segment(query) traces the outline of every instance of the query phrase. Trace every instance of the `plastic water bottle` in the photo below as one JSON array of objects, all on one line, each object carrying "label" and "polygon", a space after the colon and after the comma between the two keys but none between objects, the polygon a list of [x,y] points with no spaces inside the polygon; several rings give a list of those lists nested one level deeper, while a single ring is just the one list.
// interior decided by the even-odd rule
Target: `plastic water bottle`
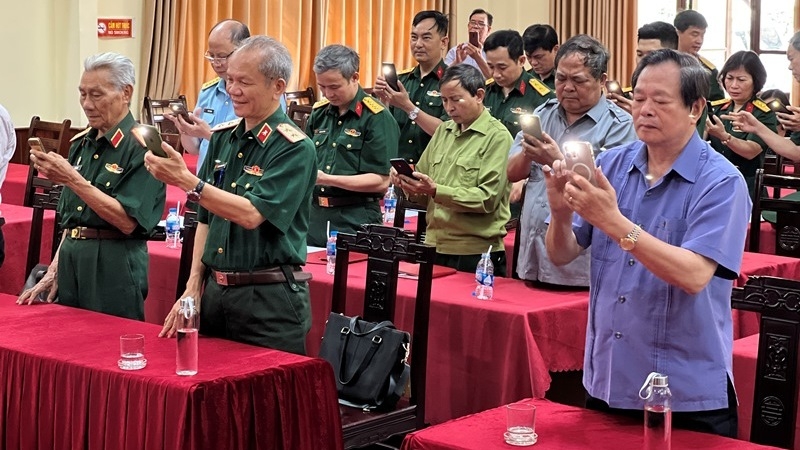
[{"label": "plastic water bottle", "polygon": [[491,300],[493,296],[494,270],[494,267],[490,257],[490,252],[482,254],[482,255],[476,269],[475,279],[476,281],[476,286],[474,294],[479,300]]},{"label": "plastic water bottle", "polygon": [[393,226],[394,224],[395,215],[397,203],[397,197],[393,185],[390,185],[384,197],[384,216],[383,220],[385,225],[389,226]]},{"label": "plastic water bottle", "polygon": [[326,248],[327,263],[326,270],[327,274],[332,275],[335,273],[336,253],[337,231],[331,231],[327,241]]},{"label": "plastic water bottle", "polygon": [[196,307],[194,298],[190,297],[186,297],[180,300],[180,308],[177,318],[177,342],[176,365],[176,374],[183,376],[188,376],[195,375],[198,371],[198,323],[199,315]]},{"label": "plastic water bottle", "polygon": [[177,208],[170,208],[165,224],[166,238],[166,244],[167,248],[176,249],[179,247],[180,237],[180,219],[177,213]]},{"label": "plastic water bottle", "polygon": [[668,376],[659,373],[651,372],[639,392],[640,398],[645,399],[644,410],[644,450],[671,450],[671,394],[668,384]]}]

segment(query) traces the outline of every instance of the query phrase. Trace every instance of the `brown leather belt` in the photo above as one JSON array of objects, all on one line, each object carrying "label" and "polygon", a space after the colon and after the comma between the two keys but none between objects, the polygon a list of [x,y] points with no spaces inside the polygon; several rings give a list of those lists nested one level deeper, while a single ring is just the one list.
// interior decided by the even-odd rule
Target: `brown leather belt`
[{"label": "brown leather belt", "polygon": [[76,227],[69,230],[69,237],[78,240],[94,239],[103,240],[113,240],[132,239],[136,237],[128,235],[118,230],[89,228],[87,227]]},{"label": "brown leather belt", "polygon": [[328,208],[370,203],[379,201],[379,198],[371,197],[352,196],[340,197],[329,197],[315,196],[315,203],[322,207]]},{"label": "brown leather belt", "polygon": [[[214,279],[218,285],[225,286],[238,286],[260,284],[269,284],[289,282],[280,267],[273,268],[265,269],[249,272],[225,272],[212,269],[211,272]],[[294,277],[294,281],[303,282],[311,280],[313,274],[301,271],[299,267],[292,267],[291,273]]]}]

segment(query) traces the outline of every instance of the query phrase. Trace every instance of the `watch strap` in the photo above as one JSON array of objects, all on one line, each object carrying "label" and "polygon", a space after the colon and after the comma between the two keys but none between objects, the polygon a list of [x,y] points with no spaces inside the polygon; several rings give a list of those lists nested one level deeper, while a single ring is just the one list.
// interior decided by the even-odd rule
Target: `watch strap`
[{"label": "watch strap", "polygon": [[186,192],[187,198],[191,201],[198,202],[201,196],[203,190],[206,183],[202,180],[200,180],[194,189],[190,190]]}]

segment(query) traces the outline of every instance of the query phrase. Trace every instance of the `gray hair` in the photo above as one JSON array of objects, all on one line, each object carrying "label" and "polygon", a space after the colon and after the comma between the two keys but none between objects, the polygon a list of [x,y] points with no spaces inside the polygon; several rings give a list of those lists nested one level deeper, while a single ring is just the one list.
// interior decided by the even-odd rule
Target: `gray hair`
[{"label": "gray hair", "polygon": [[790,38],[789,43],[796,51],[800,51],[800,31],[796,33]]},{"label": "gray hair", "polygon": [[258,69],[266,78],[283,78],[287,83],[291,76],[292,70],[292,61],[288,50],[282,43],[273,38],[262,35],[254,35],[244,40],[234,53],[239,53],[252,51],[257,53],[259,58]]},{"label": "gray hair", "polygon": [[451,81],[456,81],[472,96],[476,96],[479,89],[485,89],[485,79],[480,70],[468,64],[456,64],[447,68],[444,73],[439,83],[440,88],[445,84]]},{"label": "gray hair", "polygon": [[135,86],[135,72],[133,63],[129,58],[120,54],[112,52],[106,52],[88,57],[84,62],[84,68],[86,72],[96,71],[104,69],[109,72],[111,84],[121,91],[128,85]]},{"label": "gray hair", "polygon": [[573,54],[578,54],[584,58],[584,66],[590,70],[590,74],[598,81],[607,71],[609,56],[609,52],[597,39],[585,34],[579,34],[568,39],[564,44],[560,46],[555,58],[555,65],[557,68],[561,59]]},{"label": "gray hair", "polygon": [[316,74],[320,74],[332,70],[339,70],[344,78],[349,79],[359,70],[360,61],[359,56],[354,50],[342,45],[335,44],[324,47],[316,56],[314,62],[313,69]]}]

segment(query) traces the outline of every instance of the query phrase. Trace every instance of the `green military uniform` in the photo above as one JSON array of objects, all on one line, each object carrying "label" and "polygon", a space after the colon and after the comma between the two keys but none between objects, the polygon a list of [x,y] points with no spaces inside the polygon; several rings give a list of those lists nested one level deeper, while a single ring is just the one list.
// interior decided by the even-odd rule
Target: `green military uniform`
[{"label": "green military uniform", "polygon": [[[389,159],[396,157],[399,139],[399,129],[397,123],[389,111],[375,99],[365,94],[360,85],[357,92],[344,114],[339,115],[339,108],[324,100],[317,102],[307,123],[306,134],[311,137],[317,152],[317,168],[326,173],[336,175],[354,175],[372,173],[388,176],[390,168]],[[330,221],[330,229],[341,232],[354,233],[361,228],[361,224],[382,224],[379,200],[384,196],[383,192],[357,192],[329,186],[316,186],[312,201],[308,241],[311,246],[325,246],[327,221]]]},{"label": "green military uniform", "polygon": [[552,91],[555,91],[555,69],[553,69],[547,77],[543,78],[531,68],[528,71],[529,74],[540,81]]},{"label": "green military uniform", "polygon": [[[405,70],[398,73],[398,78],[408,93],[410,100],[425,113],[443,120],[448,120],[448,116],[444,110],[438,84],[447,67],[441,59],[429,74],[422,77],[419,65],[414,68]],[[400,129],[400,137],[398,149],[398,156],[415,165],[431,139],[431,135],[427,133],[412,120],[408,117],[408,113],[397,107],[391,107],[390,110]]]},{"label": "green military uniform", "polygon": [[[61,245],[58,264],[58,300],[63,304],[139,320],[144,320],[144,301],[148,291],[147,275],[148,269],[148,257],[146,239],[163,214],[166,192],[165,185],[151,176],[145,168],[143,158],[146,151],[130,133],[136,123],[130,111],[122,121],[103,135],[98,136],[99,130],[90,127],[73,137],[68,160],[77,171],[103,193],[117,200],[126,212],[138,225],[128,238],[110,236],[105,239],[80,239],[78,234],[69,233]],[[60,226],[68,230],[85,227],[110,234],[122,232],[103,219],[70,189],[65,188],[59,201]]]},{"label": "green military uniform", "polygon": [[713,101],[723,99],[725,98],[725,94],[719,82],[719,73],[714,64],[705,58],[698,55],[698,58],[702,66],[710,72],[709,76],[710,92],[708,100]]},{"label": "green military uniform", "polygon": [[[306,257],[306,236],[309,219],[309,203],[316,178],[314,146],[279,107],[271,116],[251,129],[246,131],[245,122],[239,119],[216,126],[209,145],[208,162],[200,170],[199,177],[206,182],[249,200],[265,219],[257,228],[251,230],[199,207],[198,221],[210,226],[201,260],[207,268],[225,272],[246,272],[304,264]],[[229,286],[220,285],[213,276],[208,276],[201,304],[201,331],[206,334],[301,354],[305,353],[305,337],[310,327],[310,303],[307,282],[286,282]]]},{"label": "green military uniform", "polygon": [[524,71],[515,82],[514,87],[507,96],[503,92],[503,88],[492,79],[486,80],[486,92],[484,103],[491,115],[501,121],[513,137],[520,131],[519,116],[523,114],[532,114],[535,109],[549,99],[555,97],[554,93],[540,81]]},{"label": "green military uniform", "polygon": [[[717,117],[717,121],[722,121],[726,131],[732,136],[739,139],[755,142],[762,148],[762,152],[756,157],[749,160],[739,155],[723,144],[718,138],[711,136],[710,141],[711,145],[741,171],[747,183],[751,198],[754,198],[754,186],[756,169],[763,167],[765,153],[767,146],[762,139],[753,133],[747,133],[733,130],[732,122],[718,117],[734,112],[734,102],[729,99],[723,99],[712,102],[713,114]],[[745,105],[742,110],[752,113],[754,117],[774,132],[777,126],[777,119],[774,112],[770,110],[764,102],[754,96]]]},{"label": "green military uniform", "polygon": [[796,145],[800,146],[800,131],[794,131],[796,132],[792,132],[789,136],[790,140]]}]

